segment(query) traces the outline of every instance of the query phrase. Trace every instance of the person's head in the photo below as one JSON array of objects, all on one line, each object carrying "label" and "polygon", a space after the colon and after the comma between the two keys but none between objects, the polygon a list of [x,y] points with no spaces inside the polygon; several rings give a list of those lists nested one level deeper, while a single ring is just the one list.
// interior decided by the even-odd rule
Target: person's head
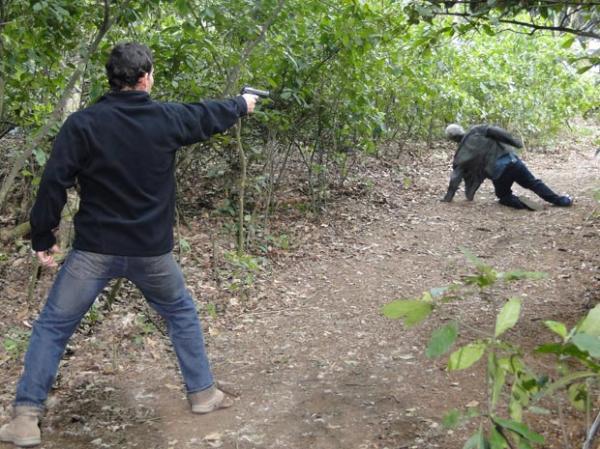
[{"label": "person's head", "polygon": [[464,130],[460,125],[456,124],[451,124],[446,127],[445,132],[446,137],[451,140],[459,143],[462,139],[465,134]]},{"label": "person's head", "polygon": [[133,42],[117,44],[112,50],[106,64],[106,69],[108,80],[112,90],[116,91],[125,90],[144,90],[148,92],[151,90],[153,83],[153,62],[151,50],[147,46]]}]

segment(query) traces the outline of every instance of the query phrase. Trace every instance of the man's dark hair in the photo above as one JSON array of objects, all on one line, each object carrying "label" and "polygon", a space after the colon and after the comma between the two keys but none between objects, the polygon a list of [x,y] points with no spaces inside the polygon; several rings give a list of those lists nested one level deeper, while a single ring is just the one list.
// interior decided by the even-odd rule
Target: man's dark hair
[{"label": "man's dark hair", "polygon": [[146,73],[150,73],[153,66],[152,54],[150,50],[147,46],[133,42],[128,42],[116,45],[111,52],[105,67],[107,72],[108,80],[112,90],[118,91],[126,87],[134,87],[140,78]]}]

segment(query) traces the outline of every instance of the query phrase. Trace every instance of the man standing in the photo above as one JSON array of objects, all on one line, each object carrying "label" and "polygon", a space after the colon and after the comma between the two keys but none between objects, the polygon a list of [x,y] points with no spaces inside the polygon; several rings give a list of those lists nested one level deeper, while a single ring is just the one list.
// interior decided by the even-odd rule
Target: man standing
[{"label": "man standing", "polygon": [[466,133],[460,125],[452,124],[445,129],[446,137],[460,144],[453,159],[453,171],[451,175],[448,190],[442,201],[451,202],[462,180],[465,179],[465,193],[467,200],[472,201],[477,190],[486,177],[492,180],[499,203],[513,208],[535,210],[539,208],[537,204],[524,198],[520,198],[514,195],[511,188],[515,182],[521,186],[532,191],[541,198],[555,206],[566,207],[571,206],[573,200],[568,196],[559,196],[540,180],[535,178],[521,160],[513,151],[513,147],[522,148],[522,143],[502,128],[485,125],[474,126]]},{"label": "man standing", "polygon": [[56,267],[53,254],[59,251],[53,231],[59,224],[61,211],[66,201],[66,190],[77,182],[80,190],[80,207],[74,219],[75,233],[73,248],[58,273],[44,307],[34,325],[13,407],[13,419],[0,429],[0,440],[22,446],[32,446],[41,443],[39,419],[67,342],[98,295],[111,279],[123,277],[133,282],[141,291],[149,303],[166,321],[193,413],[206,413],[232,405],[231,401],[215,386],[205,350],[201,327],[193,300],[186,288],[181,270],[172,256],[175,197],[175,152],[180,147],[204,140],[231,127],[242,116],[253,111],[257,100],[256,95],[244,95],[228,100],[186,104],[154,102],[149,95],[154,82],[152,54],[146,46],[136,43],[122,43],[113,48],[106,66],[111,91],[93,105],[70,116],[57,135],[51,155],[46,165],[31,214],[32,246],[43,267]]}]

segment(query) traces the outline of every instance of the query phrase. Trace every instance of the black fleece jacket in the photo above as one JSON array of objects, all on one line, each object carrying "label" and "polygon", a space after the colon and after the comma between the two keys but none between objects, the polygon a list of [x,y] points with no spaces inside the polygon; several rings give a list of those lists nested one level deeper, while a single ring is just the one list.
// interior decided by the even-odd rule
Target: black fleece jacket
[{"label": "black fleece jacket", "polygon": [[74,248],[104,254],[131,256],[154,256],[168,253],[173,247],[173,228],[175,200],[175,180],[174,176],[175,152],[180,147],[204,140],[231,127],[239,117],[247,113],[246,103],[242,97],[221,101],[207,101],[199,103],[164,103],[152,101],[148,93],[141,91],[121,91],[107,94],[93,105],[69,116],[56,137],[51,155],[44,170],[37,197],[30,215],[32,246],[35,251],[48,250],[56,241],[52,231],[58,226],[61,212],[66,200],[66,190],[78,183],[80,190],[80,207],[74,218],[75,232]]}]

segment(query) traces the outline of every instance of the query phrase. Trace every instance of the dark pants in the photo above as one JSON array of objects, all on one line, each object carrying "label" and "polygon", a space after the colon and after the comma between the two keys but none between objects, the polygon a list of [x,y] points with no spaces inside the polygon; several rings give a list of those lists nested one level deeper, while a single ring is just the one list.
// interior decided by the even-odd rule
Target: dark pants
[{"label": "dark pants", "polygon": [[512,186],[515,182],[522,187],[532,191],[541,198],[550,203],[555,205],[559,204],[559,198],[561,197],[554,192],[539,179],[535,178],[524,163],[519,158],[517,161],[508,165],[501,176],[493,182],[495,189],[495,193],[498,198],[500,203],[507,206],[519,209],[528,208],[512,192]]}]

